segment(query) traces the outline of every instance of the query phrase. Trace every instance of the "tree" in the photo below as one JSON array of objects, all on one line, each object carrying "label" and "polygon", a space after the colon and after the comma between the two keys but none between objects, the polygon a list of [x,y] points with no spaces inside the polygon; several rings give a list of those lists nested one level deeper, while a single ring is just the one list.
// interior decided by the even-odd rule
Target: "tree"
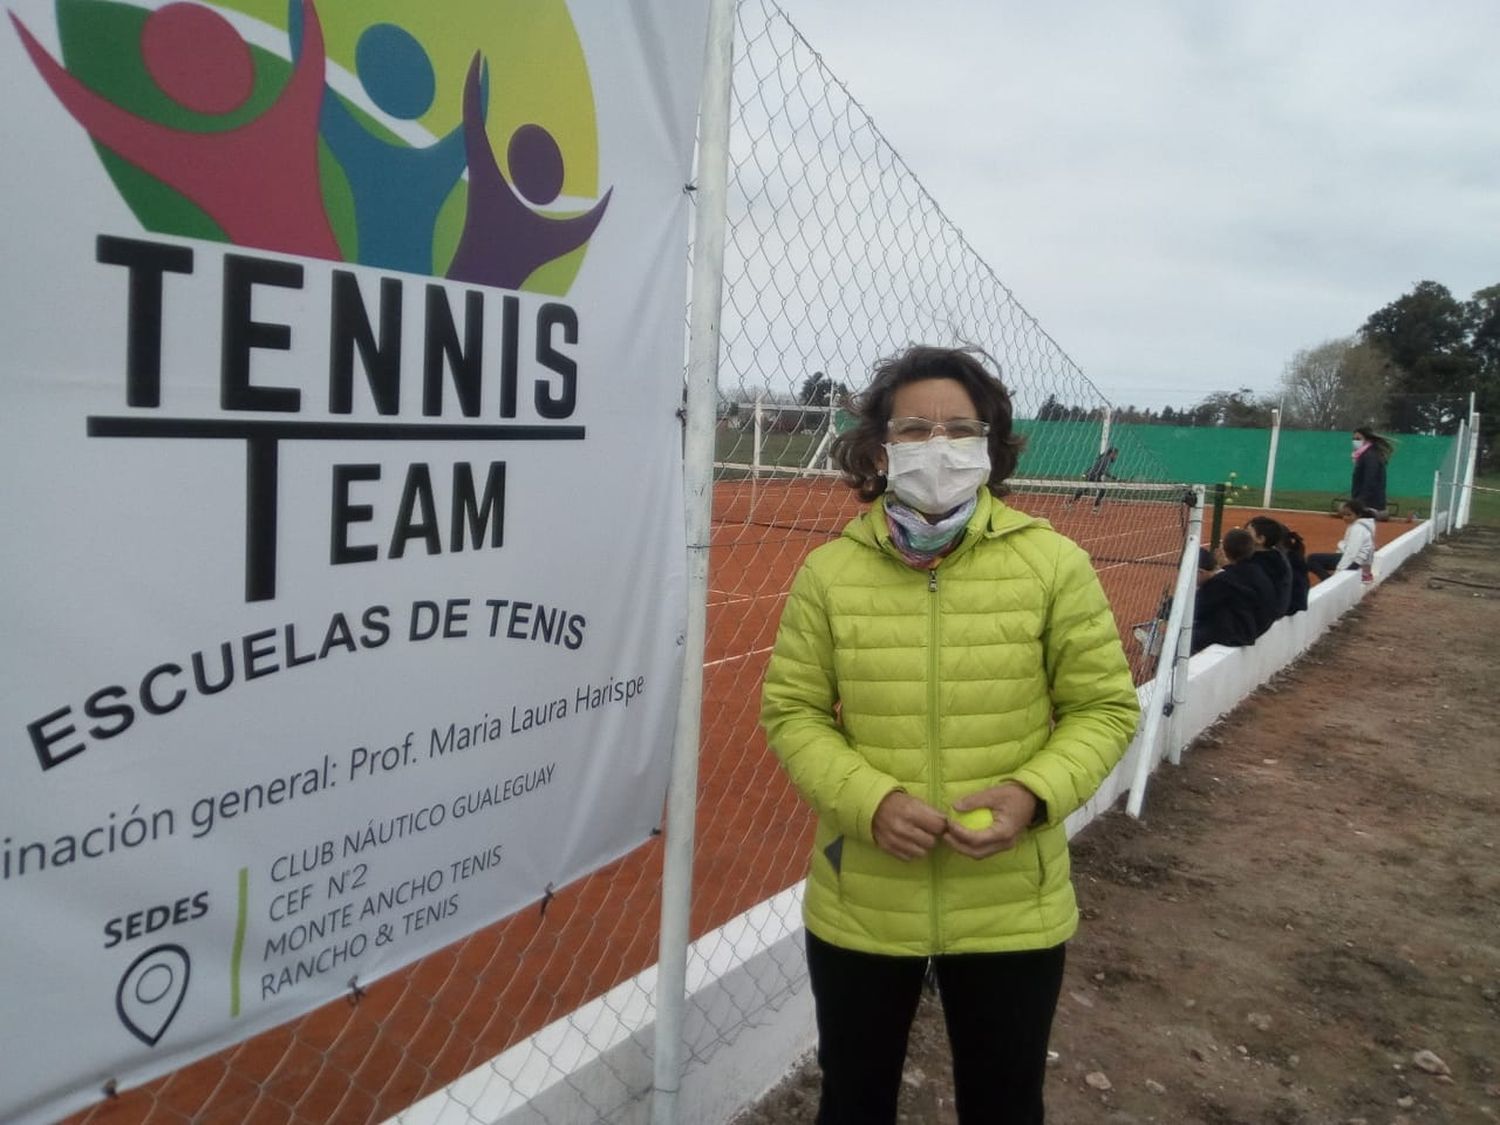
[{"label": "tree", "polygon": [[798,402],[803,405],[817,407],[827,407],[837,402],[845,401],[849,395],[848,387],[842,382],[835,382],[822,371],[817,371],[805,379],[798,394]]},{"label": "tree", "polygon": [[1465,306],[1465,318],[1470,344],[1477,368],[1476,407],[1481,416],[1481,444],[1492,467],[1497,458],[1496,438],[1500,433],[1500,284],[1477,290]]},{"label": "tree", "polygon": [[1341,367],[1344,412],[1334,428],[1349,428],[1388,424],[1390,387],[1396,382],[1397,371],[1382,349],[1367,343],[1355,343],[1344,355]]},{"label": "tree", "polygon": [[1259,399],[1254,398],[1254,393],[1249,387],[1243,387],[1234,392],[1216,391],[1207,396],[1191,409],[1192,424],[1247,428],[1268,428],[1271,423],[1271,413],[1275,406],[1275,399],[1270,397]]},{"label": "tree", "polygon": [[1414,370],[1433,356],[1457,354],[1465,345],[1464,306],[1454,298],[1446,287],[1436,282],[1424,280],[1416,284],[1411,292],[1371,314],[1360,331],[1364,337],[1380,346],[1397,366],[1406,371]]},{"label": "tree", "polygon": [[1396,372],[1388,409],[1389,421],[1396,430],[1451,432],[1457,427],[1480,367],[1468,339],[1470,327],[1465,308],[1441,283],[1425,280],[1416,284],[1412,291],[1372,314],[1361,329],[1363,340],[1379,348],[1393,362]]},{"label": "tree", "polygon": [[1469,346],[1483,377],[1500,379],[1500,283],[1475,292],[1464,307],[1464,321],[1469,334]]},{"label": "tree", "polygon": [[1054,393],[1050,393],[1039,409],[1037,417],[1040,421],[1054,421],[1061,420],[1067,416],[1067,408],[1059,401]]},{"label": "tree", "polygon": [[1306,428],[1331,430],[1366,425],[1383,425],[1389,384],[1393,374],[1393,366],[1380,349],[1351,337],[1326,341],[1314,347],[1297,352],[1288,364],[1281,381],[1285,424]]},{"label": "tree", "polygon": [[1342,427],[1340,406],[1342,383],[1341,376],[1344,356],[1354,344],[1349,339],[1332,339],[1312,348],[1298,351],[1288,363],[1281,380],[1285,410],[1284,422],[1308,428],[1329,430]]}]

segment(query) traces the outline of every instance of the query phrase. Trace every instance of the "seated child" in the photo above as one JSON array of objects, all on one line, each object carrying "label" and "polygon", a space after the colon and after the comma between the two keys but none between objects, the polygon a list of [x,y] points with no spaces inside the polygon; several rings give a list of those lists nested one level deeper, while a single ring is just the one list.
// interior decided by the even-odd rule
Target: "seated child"
[{"label": "seated child", "polygon": [[[1246,527],[1255,541],[1256,549],[1252,557],[1254,562],[1264,570],[1276,597],[1277,617],[1286,616],[1291,610],[1295,578],[1293,566],[1283,548],[1287,529],[1278,521],[1268,516],[1256,516],[1247,521]],[[1305,609],[1305,593],[1302,605]]]},{"label": "seated child", "polygon": [[1374,514],[1357,501],[1347,500],[1340,505],[1339,516],[1346,525],[1345,536],[1338,542],[1338,553],[1316,552],[1307,556],[1308,571],[1324,581],[1337,571],[1347,569],[1363,569],[1368,573],[1374,559]]},{"label": "seated child", "polygon": [[1201,569],[1195,607],[1191,651],[1195,653],[1212,644],[1240,647],[1249,645],[1268,628],[1275,618],[1276,596],[1264,572],[1251,558],[1255,550],[1254,541],[1249,532],[1238,528],[1226,533],[1223,542],[1224,553],[1229,562],[1223,569],[1206,577]]}]

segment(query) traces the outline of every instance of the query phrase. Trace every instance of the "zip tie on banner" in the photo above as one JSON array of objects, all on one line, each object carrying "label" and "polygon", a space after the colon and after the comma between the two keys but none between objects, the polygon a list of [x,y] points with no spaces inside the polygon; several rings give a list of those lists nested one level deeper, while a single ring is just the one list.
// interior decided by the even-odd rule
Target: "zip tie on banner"
[{"label": "zip tie on banner", "polygon": [[110,1078],[102,1085],[102,1092],[108,1099],[119,1099],[118,1080],[115,1078]]},{"label": "zip tie on banner", "polygon": [[539,917],[544,918],[548,906],[554,897],[554,889],[553,884],[549,882],[546,886],[544,891],[544,895],[540,901]]},{"label": "zip tie on banner", "polygon": [[348,987],[350,991],[347,1000],[351,1007],[356,1007],[365,996],[365,990],[359,986],[357,976],[350,976],[348,983]]}]

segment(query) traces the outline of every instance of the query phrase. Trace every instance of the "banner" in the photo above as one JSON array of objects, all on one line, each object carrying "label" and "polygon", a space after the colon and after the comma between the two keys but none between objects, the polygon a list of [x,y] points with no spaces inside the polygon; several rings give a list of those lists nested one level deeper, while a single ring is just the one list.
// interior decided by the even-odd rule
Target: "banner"
[{"label": "banner", "polygon": [[5,480],[0,677],[0,949],[0,1118],[50,1119],[299,1015],[542,898],[648,839],[662,815],[685,621],[680,442],[688,194],[706,14],[687,0],[235,0],[223,3],[14,0],[0,29],[0,183],[6,203],[0,270],[0,448]]}]

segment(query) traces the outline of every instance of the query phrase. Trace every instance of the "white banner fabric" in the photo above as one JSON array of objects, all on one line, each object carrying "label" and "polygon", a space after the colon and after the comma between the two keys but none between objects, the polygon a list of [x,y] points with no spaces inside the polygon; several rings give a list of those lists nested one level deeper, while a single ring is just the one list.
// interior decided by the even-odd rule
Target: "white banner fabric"
[{"label": "white banner fabric", "polygon": [[522,908],[646,841],[662,816],[685,628],[680,439],[688,195],[705,15],[691,0],[236,0],[220,4],[17,0],[0,28],[0,341],[0,451],[5,477],[0,695],[0,977],[0,1119],[48,1120],[97,1100],[106,1081],[129,1087],[288,1020]]}]

